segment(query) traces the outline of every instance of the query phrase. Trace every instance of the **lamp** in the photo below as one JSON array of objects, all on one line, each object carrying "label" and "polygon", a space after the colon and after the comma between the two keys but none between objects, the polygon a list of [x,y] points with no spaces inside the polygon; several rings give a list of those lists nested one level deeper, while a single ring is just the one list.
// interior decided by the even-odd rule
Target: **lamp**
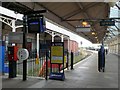
[{"label": "lamp", "polygon": [[95,38],[97,38],[96,36]]},{"label": "lamp", "polygon": [[92,35],[95,35],[95,32],[92,32]]},{"label": "lamp", "polygon": [[82,24],[84,27],[88,25],[89,24],[85,21],[83,21]]}]

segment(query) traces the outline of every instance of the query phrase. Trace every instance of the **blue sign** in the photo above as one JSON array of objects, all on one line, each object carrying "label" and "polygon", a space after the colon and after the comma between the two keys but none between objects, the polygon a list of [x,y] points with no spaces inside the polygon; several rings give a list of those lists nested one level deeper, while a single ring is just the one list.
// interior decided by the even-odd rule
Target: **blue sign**
[{"label": "blue sign", "polygon": [[49,79],[58,80],[64,80],[65,78],[65,77],[64,73],[51,73],[49,77]]},{"label": "blue sign", "polygon": [[43,16],[38,18],[33,19],[33,18],[27,21],[28,25],[28,33],[43,33],[46,29],[45,20]]},{"label": "blue sign", "polygon": [[38,22],[31,22],[30,25],[40,24]]},{"label": "blue sign", "polygon": [[42,34],[45,30],[46,29],[45,24],[44,18],[41,18],[40,21],[40,31]]}]

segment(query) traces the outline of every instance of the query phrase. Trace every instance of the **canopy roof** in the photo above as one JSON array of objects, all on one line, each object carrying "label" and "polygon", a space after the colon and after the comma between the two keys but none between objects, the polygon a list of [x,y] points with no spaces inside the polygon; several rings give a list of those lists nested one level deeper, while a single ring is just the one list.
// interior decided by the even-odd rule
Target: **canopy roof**
[{"label": "canopy roof", "polygon": [[[101,19],[107,19],[109,18],[110,8],[109,4],[104,2],[4,2],[3,5],[3,7],[5,7],[9,9],[13,10],[20,13],[25,13],[26,11],[37,10],[42,10],[46,9],[47,11],[47,13],[45,15],[47,18],[68,29],[72,32],[73,32],[85,38],[94,43],[101,42],[103,39],[107,31],[107,27],[105,26],[100,26],[100,24],[99,23]],[[87,21],[91,27],[91,32],[76,32],[76,27],[78,26],[82,26],[82,21]],[[95,35],[92,34],[92,32],[95,32]]]}]

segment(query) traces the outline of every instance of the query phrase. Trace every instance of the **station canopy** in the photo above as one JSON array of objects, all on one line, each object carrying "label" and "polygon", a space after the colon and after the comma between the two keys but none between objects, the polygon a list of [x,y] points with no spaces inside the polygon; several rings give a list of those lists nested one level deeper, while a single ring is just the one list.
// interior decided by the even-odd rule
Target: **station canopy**
[{"label": "station canopy", "polygon": [[[109,19],[110,9],[110,7],[108,3],[104,2],[3,2],[3,7],[13,10],[16,12],[23,14],[27,11],[38,10],[47,10],[47,13],[44,14],[46,17],[47,18],[60,25],[63,26],[72,32],[77,34],[85,38],[93,43],[97,43],[102,41],[107,31],[107,26],[100,26],[100,20],[105,19]],[[87,22],[87,27],[90,26],[90,32],[83,32],[85,31],[77,32],[76,29],[78,27],[83,27],[83,22]],[[84,27],[86,27],[85,25]]]}]

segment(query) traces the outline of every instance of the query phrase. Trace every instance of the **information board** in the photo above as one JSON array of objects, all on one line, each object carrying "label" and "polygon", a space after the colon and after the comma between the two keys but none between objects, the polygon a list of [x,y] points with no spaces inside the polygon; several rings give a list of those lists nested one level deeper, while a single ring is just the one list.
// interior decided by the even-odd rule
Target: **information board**
[{"label": "information board", "polygon": [[18,59],[20,60],[24,60],[28,59],[29,55],[29,53],[27,49],[24,49],[22,48],[18,50],[17,55]]},{"label": "information board", "polygon": [[[59,65],[58,69],[59,67],[59,71],[56,72],[52,72],[52,68],[53,70],[52,65],[50,66],[51,68],[50,67],[50,72],[49,79],[60,80],[65,80],[64,68],[63,70],[60,68],[61,64],[63,68],[64,66],[64,42],[52,42],[51,47],[51,56],[50,60],[51,64],[57,64]],[[64,72],[61,72],[62,71]]]},{"label": "information board", "polygon": [[52,41],[51,50],[51,63],[54,64],[63,64],[64,62],[64,47],[62,46],[64,46],[63,43],[64,42],[55,42],[53,43]]},{"label": "information board", "polygon": [[42,16],[34,18],[29,18],[28,22],[27,20],[28,28],[28,33],[43,33],[46,29],[45,18],[42,14]]}]

